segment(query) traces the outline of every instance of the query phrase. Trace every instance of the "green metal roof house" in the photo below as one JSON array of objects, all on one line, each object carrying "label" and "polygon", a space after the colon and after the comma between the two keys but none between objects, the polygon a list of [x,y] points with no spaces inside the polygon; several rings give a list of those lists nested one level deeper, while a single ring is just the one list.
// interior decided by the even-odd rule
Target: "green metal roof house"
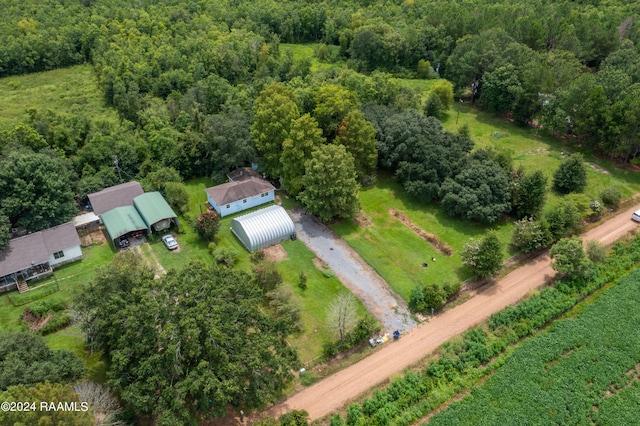
[{"label": "green metal roof house", "polygon": [[156,232],[168,229],[171,225],[172,219],[178,227],[178,220],[177,216],[163,197],[159,192],[149,192],[138,196],[133,199],[134,206],[139,213],[146,226],[148,232]]}]

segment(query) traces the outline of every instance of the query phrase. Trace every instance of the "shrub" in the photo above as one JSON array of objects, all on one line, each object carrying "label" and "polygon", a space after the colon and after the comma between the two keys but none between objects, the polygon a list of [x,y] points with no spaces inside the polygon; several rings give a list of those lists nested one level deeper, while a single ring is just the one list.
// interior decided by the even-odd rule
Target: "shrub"
[{"label": "shrub", "polygon": [[217,263],[228,267],[232,267],[236,261],[238,254],[236,251],[230,248],[225,247],[216,250],[212,253],[214,258]]},{"label": "shrub", "polygon": [[602,214],[603,210],[603,206],[601,202],[599,200],[595,199],[591,201],[590,206],[591,211],[593,215],[593,216],[598,217]]},{"label": "shrub", "polygon": [[198,216],[193,222],[192,224],[195,230],[200,237],[207,241],[212,241],[217,233],[219,229],[220,223],[220,219],[216,212],[211,211],[207,211]]},{"label": "shrub", "polygon": [[71,318],[68,314],[64,313],[58,313],[51,318],[45,325],[38,330],[38,333],[44,336],[53,333],[62,329],[68,326],[71,322]]},{"label": "shrub", "polygon": [[306,274],[302,271],[301,271],[299,275],[299,282],[298,286],[303,290],[306,290],[307,288],[307,281],[308,279]]},{"label": "shrub", "polygon": [[34,303],[28,308],[29,312],[36,317],[41,318],[45,317],[50,312],[57,312],[62,311],[67,308],[65,302],[61,301],[54,301],[42,300]]},{"label": "shrub", "polygon": [[622,196],[618,188],[614,187],[608,187],[603,189],[600,194],[600,198],[605,206],[609,208],[616,208],[619,204]]},{"label": "shrub", "polygon": [[587,256],[592,262],[597,263],[601,262],[606,259],[607,247],[597,241],[588,241],[587,248]]},{"label": "shrub", "polygon": [[513,249],[527,253],[548,246],[552,241],[552,236],[549,230],[549,226],[546,220],[535,221],[531,218],[527,219],[526,218],[516,222],[511,239],[511,245]]},{"label": "shrub", "polygon": [[282,282],[282,277],[276,268],[272,263],[266,261],[254,266],[253,271],[253,276],[257,283],[262,289],[264,294],[268,293],[278,287]]},{"label": "shrub", "polygon": [[264,261],[265,259],[265,254],[264,250],[258,250],[250,255],[249,259],[252,264],[258,264]]},{"label": "shrub", "polygon": [[461,254],[462,261],[464,265],[471,269],[475,276],[479,278],[483,278],[491,276],[501,268],[502,262],[502,252],[499,241],[495,233],[491,232],[486,235],[483,239],[478,241],[472,238],[464,245]]},{"label": "shrub", "polygon": [[544,218],[548,224],[551,235],[553,240],[557,240],[567,235],[580,223],[581,219],[580,215],[575,206],[571,203],[567,201],[563,201],[555,206],[555,208],[549,210],[544,216]]}]

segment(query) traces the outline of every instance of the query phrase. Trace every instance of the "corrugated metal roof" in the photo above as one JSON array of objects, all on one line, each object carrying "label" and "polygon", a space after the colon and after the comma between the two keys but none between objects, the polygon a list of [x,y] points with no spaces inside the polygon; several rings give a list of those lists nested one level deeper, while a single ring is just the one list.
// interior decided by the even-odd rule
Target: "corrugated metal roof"
[{"label": "corrugated metal roof", "polygon": [[248,179],[240,181],[234,181],[208,188],[204,191],[220,206],[228,204],[264,193],[275,189],[275,187],[265,180],[261,178],[249,177]]},{"label": "corrugated metal roof", "polygon": [[149,192],[136,197],[133,201],[135,207],[146,224],[149,229],[152,225],[164,219],[172,219],[178,217],[168,204],[162,195],[158,192]]},{"label": "corrugated metal roof", "polygon": [[232,229],[234,233],[243,243],[249,251],[254,251],[277,243],[287,238],[295,232],[295,226],[285,209],[279,206],[272,206],[241,216],[232,220]]},{"label": "corrugated metal roof", "polygon": [[137,231],[146,230],[147,226],[134,206],[124,206],[115,208],[101,215],[100,216],[110,237],[113,240],[130,232]]},{"label": "corrugated metal roof", "polygon": [[94,193],[88,195],[93,210],[97,215],[101,215],[117,207],[128,206],[132,206],[134,198],[144,193],[144,192],[140,184],[136,181],[133,181],[106,188],[101,191]]}]

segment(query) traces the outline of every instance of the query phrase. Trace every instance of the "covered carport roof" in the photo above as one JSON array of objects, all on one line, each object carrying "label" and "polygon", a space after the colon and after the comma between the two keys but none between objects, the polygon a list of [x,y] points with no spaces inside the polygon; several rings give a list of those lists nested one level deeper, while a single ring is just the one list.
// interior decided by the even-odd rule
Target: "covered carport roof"
[{"label": "covered carport roof", "polygon": [[149,192],[135,197],[133,201],[135,207],[146,224],[149,229],[154,224],[165,219],[175,219],[178,217],[168,204],[162,195],[158,192]]},{"label": "covered carport roof", "polygon": [[147,226],[134,206],[124,206],[115,208],[105,213],[100,216],[111,239],[114,240],[130,232],[147,230]]}]

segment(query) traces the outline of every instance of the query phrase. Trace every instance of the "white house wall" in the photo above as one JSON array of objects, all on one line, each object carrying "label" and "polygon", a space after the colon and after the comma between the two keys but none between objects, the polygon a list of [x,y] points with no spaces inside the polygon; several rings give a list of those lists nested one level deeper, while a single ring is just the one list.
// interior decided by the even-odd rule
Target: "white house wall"
[{"label": "white house wall", "polygon": [[78,260],[82,258],[82,251],[79,245],[78,246],[67,248],[63,250],[64,256],[55,260],[54,255],[52,252],[49,256],[49,264],[53,267],[62,264]]},{"label": "white house wall", "polygon": [[274,201],[274,190],[271,190],[265,193],[266,195],[262,197],[262,194],[233,202],[226,205],[218,206],[212,198],[208,195],[208,201],[220,215],[222,217],[245,210],[270,202]]}]

